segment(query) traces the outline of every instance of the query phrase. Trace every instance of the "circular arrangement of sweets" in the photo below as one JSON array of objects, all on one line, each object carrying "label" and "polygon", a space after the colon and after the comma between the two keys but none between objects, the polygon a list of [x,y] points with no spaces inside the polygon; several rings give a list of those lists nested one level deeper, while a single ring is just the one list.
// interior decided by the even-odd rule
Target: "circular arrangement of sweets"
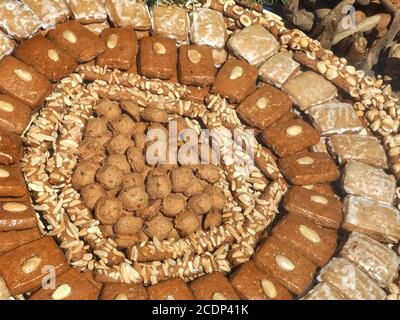
[{"label": "circular arrangement of sweets", "polygon": [[[144,3],[128,3],[121,1],[54,2],[53,7],[26,0],[26,6],[10,0],[0,6],[0,45],[0,131],[0,299],[214,299],[345,299],[378,300],[399,298],[398,278],[400,227],[397,180],[400,172],[399,99],[380,78],[367,76],[298,30],[287,29],[278,16],[236,1],[212,0],[190,3],[186,7],[156,5],[150,8]],[[53,288],[41,288],[42,280],[49,272],[55,272],[57,283]],[[159,161],[160,150],[169,151],[166,159]],[[204,132],[211,132],[215,140],[205,138]],[[196,140],[195,148],[186,148],[192,139]],[[170,137],[174,138],[160,143],[160,136]]]}]

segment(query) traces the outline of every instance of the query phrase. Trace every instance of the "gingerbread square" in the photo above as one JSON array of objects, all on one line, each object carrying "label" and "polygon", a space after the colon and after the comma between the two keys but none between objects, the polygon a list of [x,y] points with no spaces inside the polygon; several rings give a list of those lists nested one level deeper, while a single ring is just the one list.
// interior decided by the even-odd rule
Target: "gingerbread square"
[{"label": "gingerbread square", "polygon": [[189,27],[190,29],[189,22],[188,13],[186,9],[175,6],[156,6],[158,5],[152,7],[152,30],[154,35],[166,37],[174,39],[178,41],[188,41]]},{"label": "gingerbread square", "polygon": [[80,62],[88,62],[96,57],[105,50],[105,43],[94,34],[79,23],[75,21],[68,21],[57,25],[55,29],[50,30],[47,35],[48,38],[56,43],[61,49],[66,50],[68,54]]},{"label": "gingerbread square", "polygon": [[63,253],[52,237],[43,237],[41,239],[31,242],[0,256],[0,274],[4,279],[9,290],[12,295],[16,295],[28,292],[38,288],[42,285],[42,279],[49,276],[49,272],[55,272],[55,275],[58,276],[68,270],[68,264]]},{"label": "gingerbread square", "polygon": [[320,267],[324,266],[330,259],[334,253],[337,245],[337,234],[335,230],[327,229],[319,226],[313,223],[308,219],[299,215],[293,214],[287,214],[273,230],[273,235],[280,240],[299,252]]},{"label": "gingerbread square", "polygon": [[347,103],[331,102],[320,104],[307,109],[306,113],[311,119],[315,127],[321,135],[326,136],[343,133],[355,133],[359,132],[363,129],[363,125],[361,121],[358,117],[352,105]]},{"label": "gingerbread square", "polygon": [[233,274],[230,281],[242,300],[291,300],[293,295],[269,273],[258,268],[254,262],[250,260],[239,267]]},{"label": "gingerbread square", "polygon": [[52,42],[43,36],[39,34],[25,41],[15,49],[15,56],[22,61],[34,68],[52,82],[56,82],[69,75],[77,68],[77,63],[72,57],[60,49]]},{"label": "gingerbread square", "polygon": [[342,258],[334,258],[327,266],[322,269],[318,277],[319,280],[326,282],[336,290],[346,297],[347,299],[356,300],[383,300],[386,296],[385,292],[372,280],[358,268],[346,259]]},{"label": "gingerbread square", "polygon": [[303,111],[308,109],[309,107],[326,102],[336,97],[337,95],[337,90],[335,86],[330,82],[323,77],[316,73],[311,71],[307,71],[287,81],[282,87],[282,88],[293,100],[296,105]]},{"label": "gingerbread square", "polygon": [[18,231],[0,232],[0,255],[8,252],[12,250],[42,237],[42,235],[38,228],[29,229]]},{"label": "gingerbread square", "polygon": [[285,93],[269,85],[264,85],[251,94],[237,107],[236,111],[240,118],[253,127],[261,129],[266,129],[277,121],[287,113],[292,108],[292,101]]},{"label": "gingerbread square", "polygon": [[300,69],[300,64],[295,61],[292,57],[291,53],[287,52],[280,52],[267,59],[259,68],[259,75],[261,79],[265,82],[269,83],[279,88]]},{"label": "gingerbread square", "polygon": [[328,143],[331,153],[335,156],[338,162],[342,165],[352,160],[376,167],[381,168],[387,168],[387,158],[386,153],[381,143],[376,137],[350,134],[331,135]]},{"label": "gingerbread square", "polygon": [[184,45],[179,48],[178,62],[179,61],[178,67],[178,71],[179,79],[182,84],[202,87],[206,87],[212,85],[215,79],[215,69],[211,50],[209,47],[196,45]]},{"label": "gingerbread square", "polygon": [[149,300],[194,300],[195,298],[192,292],[187,284],[180,278],[175,278],[169,280],[163,281],[157,284],[148,287]]},{"label": "gingerbread square", "polygon": [[48,29],[55,26],[57,24],[65,21],[69,17],[70,11],[65,1],[63,0],[21,0],[21,2],[27,6],[41,21],[41,27],[44,29]]},{"label": "gingerbread square", "polygon": [[52,90],[52,86],[48,80],[34,69],[21,61],[11,56],[8,56],[0,61],[0,92],[16,99],[34,109],[41,105]]},{"label": "gingerbread square", "polygon": [[5,165],[15,164],[19,162],[23,155],[23,151],[21,137],[15,134],[9,133],[0,129],[0,164]]},{"label": "gingerbread square", "polygon": [[105,21],[107,18],[107,14],[104,2],[104,0],[68,0],[68,5],[71,11],[73,18],[78,22],[82,24],[97,23]]},{"label": "gingerbread square", "polygon": [[348,231],[357,231],[368,235],[380,241],[393,243],[397,243],[400,239],[400,212],[394,207],[363,197],[347,196],[345,200],[343,206],[344,215],[343,228]]},{"label": "gingerbread square", "polygon": [[303,297],[303,300],[325,300],[323,301],[332,300],[347,300],[341,295],[333,288],[325,282],[321,282],[318,284],[310,291]]},{"label": "gingerbread square", "polygon": [[110,68],[114,68],[122,70],[127,70],[131,68],[133,64],[136,64],[136,57],[138,49],[138,45],[135,31],[131,29],[125,28],[110,28],[105,30],[101,33],[100,37],[106,44],[106,48],[104,52],[100,54],[97,58],[96,63],[101,66],[107,66]]},{"label": "gingerbread square", "polygon": [[295,185],[304,185],[326,183],[335,181],[340,177],[340,173],[336,165],[327,153],[304,153],[292,155],[285,158],[279,159],[280,167],[283,174],[289,181],[291,183]]},{"label": "gingerbread square", "polygon": [[97,300],[100,291],[97,287],[75,268],[71,268],[66,272],[62,274],[56,278],[56,288],[42,288],[34,293],[28,300]]},{"label": "gingerbread square", "polygon": [[311,190],[318,193],[332,197],[336,197],[336,195],[331,185],[329,184],[314,184],[310,185],[305,185],[300,187],[304,188],[308,190]]},{"label": "gingerbread square", "polygon": [[231,58],[225,63],[219,71],[213,86],[212,87],[211,92],[224,96],[234,103],[238,103],[251,93],[256,90],[257,73],[257,69],[246,62],[233,58]]},{"label": "gingerbread square", "polygon": [[333,196],[321,193],[301,187],[292,187],[285,195],[283,201],[283,207],[289,212],[293,214],[302,216],[308,219],[312,222],[318,225],[329,228],[338,229],[340,226],[342,219],[342,215],[341,202]]},{"label": "gingerbread square", "polygon": [[301,294],[310,286],[317,268],[316,265],[295,250],[291,248],[284,243],[273,236],[270,236],[260,245],[255,254],[254,258],[259,266],[268,271],[282,284],[293,293],[299,295]]},{"label": "gingerbread square", "polygon": [[264,130],[262,134],[263,140],[269,148],[270,148],[280,157],[288,156],[304,150],[318,143],[320,139],[318,132],[311,126],[301,119],[294,119],[286,122],[280,123]]},{"label": "gingerbread square", "polygon": [[151,21],[149,11],[147,5],[143,2],[137,2],[133,0],[105,0],[106,8],[109,16],[114,26],[119,27],[131,27],[136,30],[149,30],[151,27]]},{"label": "gingerbread square", "polygon": [[261,24],[255,23],[250,26],[245,28],[234,34],[230,37],[227,43],[227,47],[238,57],[245,60],[251,65],[258,66],[267,59],[276,53],[280,47],[279,43],[272,34],[265,29]]},{"label": "gingerbread square", "polygon": [[27,192],[25,180],[19,167],[19,165],[14,165],[8,166],[0,165],[0,197],[23,197]]},{"label": "gingerbread square", "polygon": [[192,290],[194,295],[197,300],[240,300],[234,289],[228,280],[222,272],[214,272],[209,274],[204,275],[191,282],[189,286]]},{"label": "gingerbread square", "polygon": [[27,106],[15,99],[5,95],[0,95],[0,130],[2,130],[20,135],[25,131],[27,127],[31,120],[31,116],[32,112],[31,108]]},{"label": "gingerbread square", "polygon": [[10,54],[14,49],[15,45],[15,42],[11,39],[4,33],[0,30],[0,59],[1,59],[5,56]]},{"label": "gingerbread square", "polygon": [[200,45],[206,45],[216,49],[223,49],[225,46],[225,42],[227,38],[227,33],[224,18],[222,13],[208,8],[197,8],[191,12],[191,26],[190,39],[192,43]]},{"label": "gingerbread square", "polygon": [[100,300],[148,300],[148,293],[146,288],[140,285],[136,284],[114,283],[105,283],[102,288],[100,296]]},{"label": "gingerbread square", "polygon": [[177,50],[175,41],[171,39],[159,37],[145,37],[140,40],[139,69],[141,74],[149,78],[157,78],[167,80],[172,78],[176,72],[177,64]]},{"label": "gingerbread square", "polygon": [[6,201],[5,202],[3,198],[0,202],[0,232],[5,231],[15,231],[28,229],[36,227],[37,223],[36,216],[33,208],[30,202],[26,201],[21,201],[17,199],[13,201]]},{"label": "gingerbread square", "polygon": [[343,256],[362,270],[382,287],[387,287],[394,281],[398,274],[399,258],[393,250],[377,241],[367,236],[357,232],[353,232],[344,246],[341,251],[341,256]]},{"label": "gingerbread square", "polygon": [[377,168],[355,161],[348,161],[343,174],[343,188],[347,193],[358,196],[364,196],[383,203],[392,204],[395,196],[396,184],[396,180],[393,175],[387,174],[381,169]]}]

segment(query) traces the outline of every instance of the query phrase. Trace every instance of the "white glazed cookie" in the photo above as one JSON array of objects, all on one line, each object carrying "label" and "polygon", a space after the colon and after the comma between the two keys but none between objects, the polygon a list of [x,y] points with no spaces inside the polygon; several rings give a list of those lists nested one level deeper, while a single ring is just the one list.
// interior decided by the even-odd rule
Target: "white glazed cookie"
[{"label": "white glazed cookie", "polygon": [[67,5],[64,0],[20,0],[24,4],[38,16],[41,21],[41,28],[47,29],[54,26],[58,23],[65,21],[68,17],[70,13],[69,9]]},{"label": "white glazed cookie", "polygon": [[107,14],[103,0],[67,0],[68,5],[70,9],[75,20],[83,24],[96,23],[105,21],[107,18]]},{"label": "white glazed cookie", "polygon": [[155,35],[167,37],[175,39],[178,41],[187,41],[189,32],[189,21],[188,14],[186,9],[180,8],[173,6],[166,7],[160,6],[154,6],[152,9],[152,30]]},{"label": "white glazed cookie", "polygon": [[33,35],[40,27],[41,23],[38,17],[30,10],[19,2],[14,0],[5,0],[0,2],[0,28],[4,31],[10,36],[16,40],[22,40],[27,38]]},{"label": "white glazed cookie", "polygon": [[104,22],[88,24],[84,25],[84,27],[91,31],[93,33],[99,36],[103,30],[110,28],[108,21],[104,21]]},{"label": "white glazed cookie", "polygon": [[151,27],[151,23],[150,14],[147,5],[144,3],[139,3],[134,0],[106,0],[106,9],[109,16],[113,24],[117,27],[132,27],[136,30],[149,30]]},{"label": "white glazed cookie", "polygon": [[1,31],[0,32],[0,59],[1,59],[12,52],[15,46],[15,42],[12,40],[5,34]]},{"label": "white glazed cookie", "polygon": [[264,27],[257,23],[256,23],[232,35],[227,43],[227,47],[234,52],[236,56],[245,60],[251,65],[258,66],[267,59],[276,53],[280,47],[279,43],[271,33],[267,31]]},{"label": "white glazed cookie", "polygon": [[191,30],[190,37],[192,43],[200,45],[207,45],[211,47],[219,50],[224,48],[227,35],[224,18],[222,13],[210,9],[204,8],[199,8],[191,12]]},{"label": "white glazed cookie", "polygon": [[321,282],[312,289],[303,299],[306,300],[344,300],[344,297],[343,297],[338,293],[330,286],[326,283],[325,282]]}]

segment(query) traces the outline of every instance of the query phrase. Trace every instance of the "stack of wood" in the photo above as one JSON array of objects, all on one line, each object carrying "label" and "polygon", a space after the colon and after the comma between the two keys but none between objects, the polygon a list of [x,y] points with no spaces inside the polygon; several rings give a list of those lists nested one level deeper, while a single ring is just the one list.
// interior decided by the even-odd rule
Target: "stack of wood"
[{"label": "stack of wood", "polygon": [[318,39],[324,47],[333,50],[336,54],[347,58],[349,62],[358,68],[364,70],[369,74],[383,74],[386,80],[391,82],[394,89],[400,91],[400,0],[345,0],[341,1],[331,0],[291,0],[281,7],[275,6],[288,22],[307,33],[312,37]]}]

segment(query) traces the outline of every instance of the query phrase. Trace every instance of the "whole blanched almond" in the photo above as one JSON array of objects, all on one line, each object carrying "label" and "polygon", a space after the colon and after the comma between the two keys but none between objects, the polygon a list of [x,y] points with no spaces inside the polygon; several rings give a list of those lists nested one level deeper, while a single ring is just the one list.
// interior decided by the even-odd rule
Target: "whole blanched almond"
[{"label": "whole blanched almond", "polygon": [[174,296],[172,295],[167,295],[165,298],[165,300],[176,300]]},{"label": "whole blanched almond", "polygon": [[8,178],[10,175],[9,171],[8,171],[5,169],[0,169],[0,178]]},{"label": "whole blanched almond", "polygon": [[117,46],[118,42],[118,35],[116,34],[111,34],[107,39],[106,44],[109,49],[113,49]]},{"label": "whole blanched almond", "polygon": [[312,165],[314,163],[314,159],[312,157],[306,156],[301,158],[300,158],[296,160],[297,163],[301,165]]},{"label": "whole blanched almond", "polygon": [[267,99],[266,97],[263,97],[259,98],[256,102],[256,107],[260,109],[265,109],[267,106]]},{"label": "whole blanched almond", "polygon": [[266,279],[262,279],[261,282],[261,286],[263,291],[267,297],[271,299],[275,299],[277,296],[277,290],[274,284],[270,281]]},{"label": "whole blanched almond", "polygon": [[59,286],[58,286],[51,296],[52,300],[62,300],[68,297],[70,294],[72,290],[70,286],[67,284],[63,284]]},{"label": "whole blanched almond", "polygon": [[5,101],[1,101],[0,99],[0,110],[6,112],[13,112],[15,108],[14,107],[11,103]]},{"label": "whole blanched almond", "polygon": [[123,293],[121,293],[117,295],[114,300],[129,300],[127,295]]},{"label": "whole blanched almond", "polygon": [[320,242],[320,237],[317,232],[316,232],[310,228],[304,225],[300,225],[299,227],[299,231],[300,233],[303,237],[311,242],[316,244]]},{"label": "whole blanched almond", "polygon": [[28,82],[32,81],[32,77],[31,73],[25,70],[21,69],[15,69],[14,72],[17,77],[26,82]]},{"label": "whole blanched almond", "polygon": [[237,66],[233,67],[229,75],[229,79],[234,80],[241,78],[243,75],[244,70],[243,69],[241,66]]},{"label": "whole blanched almond", "polygon": [[227,300],[227,297],[223,294],[219,292],[217,292],[212,295],[212,300]]},{"label": "whole blanched almond", "polygon": [[328,203],[328,199],[323,196],[318,195],[314,195],[310,197],[311,201],[317,203],[325,205],[329,204]]},{"label": "whole blanched almond", "polygon": [[153,45],[153,51],[157,54],[162,55],[166,54],[166,48],[162,43],[158,42],[154,42]]},{"label": "whole blanched almond", "polygon": [[200,63],[202,56],[200,52],[194,49],[189,49],[187,55],[188,53],[188,58],[191,63],[196,64]]},{"label": "whole blanched almond", "polygon": [[53,62],[58,62],[60,59],[59,55],[57,51],[53,49],[49,49],[47,52],[47,54],[50,60],[55,61]]},{"label": "whole blanched almond", "polygon": [[303,131],[302,127],[298,125],[294,125],[289,127],[286,129],[286,134],[290,137],[294,137],[300,135]]},{"label": "whole blanched almond", "polygon": [[77,38],[74,32],[73,32],[69,30],[65,30],[63,33],[63,38],[67,41],[74,44],[75,43],[77,42]]},{"label": "whole blanched almond", "polygon": [[278,255],[275,257],[275,261],[279,267],[283,270],[288,271],[292,271],[295,269],[295,265],[294,264],[291,260],[286,257],[282,255]]},{"label": "whole blanched almond", "polygon": [[8,202],[4,204],[2,208],[3,208],[3,210],[10,212],[21,212],[26,211],[28,207],[25,205],[21,203],[13,202]]},{"label": "whole blanched almond", "polygon": [[25,261],[24,262],[21,267],[22,271],[26,274],[30,274],[36,271],[39,266],[40,266],[41,262],[42,261],[40,257],[35,256],[30,258]]}]

